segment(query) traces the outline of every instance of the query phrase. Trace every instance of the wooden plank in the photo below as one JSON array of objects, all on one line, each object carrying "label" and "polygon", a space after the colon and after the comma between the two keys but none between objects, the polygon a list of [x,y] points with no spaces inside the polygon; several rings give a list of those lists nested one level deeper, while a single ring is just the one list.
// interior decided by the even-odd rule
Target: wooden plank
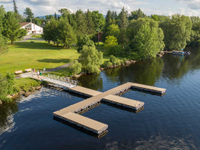
[{"label": "wooden plank", "polygon": [[101,94],[101,92],[97,91],[87,88],[82,87],[80,86],[76,86],[76,87],[69,89],[78,93],[80,93],[85,94],[91,96],[95,96]]},{"label": "wooden plank", "polygon": [[82,127],[95,133],[100,134],[105,131],[107,130],[108,126],[108,125],[94,120],[80,115],[70,112],[68,113],[61,116],[61,117],[74,124]]},{"label": "wooden plank", "polygon": [[130,99],[117,96],[113,95],[109,95],[103,98],[104,100],[115,104],[121,106],[129,108],[136,110],[137,110],[141,109],[144,105],[144,102],[142,102]]}]

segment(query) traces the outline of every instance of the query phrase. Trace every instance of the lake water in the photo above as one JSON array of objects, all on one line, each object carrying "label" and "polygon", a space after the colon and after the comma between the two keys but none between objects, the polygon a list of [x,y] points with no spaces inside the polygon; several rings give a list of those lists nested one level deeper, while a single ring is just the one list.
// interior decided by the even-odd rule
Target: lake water
[{"label": "lake water", "polygon": [[170,54],[165,55],[163,58],[158,58],[150,60],[138,62],[128,67],[107,70],[102,72],[96,76],[92,75],[84,76],[79,79],[81,85],[99,91],[106,91],[127,82],[135,82],[165,88],[167,89],[166,95],[162,97],[148,94],[136,91],[130,91],[121,96],[145,102],[144,110],[138,113],[134,113],[103,104],[83,114],[85,116],[109,125],[108,132],[104,137],[98,139],[57,121],[53,120],[53,112],[83,100],[84,98],[77,97],[65,92],[60,92],[45,88],[35,93],[27,98],[22,97],[17,99],[14,103],[0,107],[0,150],[17,150],[64,149],[70,150],[74,149],[101,150],[116,150],[120,149],[130,150],[134,149],[139,150],[154,150],[158,149],[162,150],[173,149],[187,150],[192,149],[196,150],[200,149],[200,62],[200,50],[194,49],[190,56],[182,57],[175,57]]}]

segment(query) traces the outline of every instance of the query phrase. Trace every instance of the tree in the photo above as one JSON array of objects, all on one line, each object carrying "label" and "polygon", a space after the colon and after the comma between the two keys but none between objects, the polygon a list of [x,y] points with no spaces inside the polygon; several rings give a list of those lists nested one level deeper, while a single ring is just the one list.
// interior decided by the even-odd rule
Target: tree
[{"label": "tree", "polygon": [[105,24],[105,20],[104,16],[100,13],[98,12],[100,11],[94,11],[92,12],[92,16],[95,26],[95,31],[97,32],[102,31]]},{"label": "tree", "polygon": [[75,60],[71,59],[69,64],[69,68],[73,75],[75,75],[80,73],[82,69],[82,66],[80,62],[79,64],[77,60]]},{"label": "tree", "polygon": [[199,22],[200,22],[200,17],[198,16],[191,16],[190,19],[191,20],[193,24]]},{"label": "tree", "polygon": [[98,52],[95,47],[93,47],[83,46],[83,50],[81,52],[81,57],[80,55],[79,59],[82,65],[84,70],[88,73],[99,73],[100,71],[100,66],[103,62],[103,56],[102,52]]},{"label": "tree", "polygon": [[126,42],[126,30],[129,23],[128,18],[128,14],[125,10],[124,7],[119,15],[119,22],[120,34],[119,43],[123,45],[123,48]]},{"label": "tree", "polygon": [[0,54],[4,53],[8,50],[7,41],[2,35],[0,32]]},{"label": "tree", "polygon": [[190,38],[192,27],[192,23],[189,17],[181,15],[174,15],[173,14],[172,19],[169,19],[164,22],[161,22],[160,26],[162,29],[164,33],[165,39],[164,37],[165,46],[166,44],[166,49],[173,50],[181,50],[181,49],[186,47],[188,41],[190,41],[191,36]]},{"label": "tree", "polygon": [[81,50],[82,50],[84,45],[88,46],[89,48],[90,46],[94,47],[94,42],[88,37],[90,36],[85,35],[83,36],[78,36],[78,41],[77,46],[78,44],[78,49],[77,49],[79,53]]},{"label": "tree", "polygon": [[64,44],[64,47],[70,48],[70,45],[74,44],[76,41],[76,36],[74,32],[72,27],[71,26],[68,22],[69,21],[67,21],[63,19],[63,20],[60,21],[58,25],[58,41],[63,44]]},{"label": "tree", "polygon": [[95,26],[92,16],[92,14],[89,10],[89,8],[86,13],[86,17],[87,27],[87,33],[88,35],[96,33],[95,32]]},{"label": "tree", "polygon": [[18,37],[20,33],[20,27],[18,19],[15,18],[15,14],[12,12],[8,12],[5,14],[5,18],[3,24],[3,35],[11,40],[11,44],[13,44],[13,43]]},{"label": "tree", "polygon": [[105,42],[104,47],[106,51],[105,52],[110,55],[114,55],[117,56],[121,54],[122,54],[122,49],[121,45],[118,45],[117,38],[113,36],[107,36]]},{"label": "tree", "polygon": [[135,19],[136,20],[140,18],[143,18],[147,16],[144,14],[145,13],[140,10],[142,9],[139,9],[135,11],[132,11],[130,17],[129,15],[129,20]]},{"label": "tree", "polygon": [[21,29],[19,30],[19,34],[18,38],[22,38],[27,35],[27,30],[25,29]]},{"label": "tree", "polygon": [[102,40],[105,41],[105,39],[108,35],[108,27],[111,25],[116,23],[116,22],[112,15],[112,13],[110,10],[107,12],[105,25],[103,31]]},{"label": "tree", "polygon": [[14,10],[15,14],[18,14],[18,10],[17,9],[19,8],[17,8],[15,0],[13,0]]},{"label": "tree", "polygon": [[113,36],[117,38],[119,38],[120,30],[118,25],[114,24],[113,24],[109,26],[108,29],[108,35]]},{"label": "tree", "polygon": [[77,35],[87,35],[87,24],[86,20],[85,15],[82,10],[78,10],[76,13],[76,17],[77,29]]},{"label": "tree", "polygon": [[4,8],[2,4],[0,7],[0,35],[2,33],[3,29],[3,20],[6,13]]},{"label": "tree", "polygon": [[34,18],[34,14],[32,12],[31,8],[27,7],[24,12],[24,16],[26,17],[26,21],[29,22]]},{"label": "tree", "polygon": [[[157,29],[156,27],[151,27],[149,22],[147,22],[141,26],[135,37],[133,43],[134,41],[135,48],[137,51],[138,49],[137,54],[139,58],[146,59],[154,57],[156,57],[156,54],[165,48],[163,47],[165,46],[161,46],[160,41],[160,39],[164,39],[164,36],[161,29]],[[162,36],[162,38],[158,37],[161,36]],[[160,35],[159,33],[160,31]]]},{"label": "tree", "polygon": [[66,8],[62,8],[62,9],[58,11],[62,14],[66,13],[69,14],[70,14],[70,10]]},{"label": "tree", "polygon": [[[155,57],[155,54],[164,49],[165,43],[164,45],[163,39],[164,37],[162,29],[160,28],[158,22],[150,18],[141,18],[137,20],[132,20],[129,25],[127,29],[127,36],[129,45],[132,50],[132,56],[136,55],[136,56],[140,58],[141,57],[147,58],[148,57]],[[142,55],[142,50],[145,54],[146,52],[146,51],[142,45],[146,45],[148,48],[148,52],[146,56],[146,54]],[[153,35],[150,35],[151,34]]]}]

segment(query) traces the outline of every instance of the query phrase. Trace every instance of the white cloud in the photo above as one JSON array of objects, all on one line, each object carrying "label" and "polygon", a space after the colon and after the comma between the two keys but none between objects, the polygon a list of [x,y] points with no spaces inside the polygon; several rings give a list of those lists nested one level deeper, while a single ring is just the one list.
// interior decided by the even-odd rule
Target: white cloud
[{"label": "white cloud", "polygon": [[[140,8],[148,15],[155,14],[166,15],[170,15],[180,13],[178,14],[192,15],[199,14],[198,8],[199,10],[200,8],[200,0],[168,0],[167,4],[169,4],[165,6],[166,2],[164,3],[159,0],[16,0],[16,2],[18,9],[22,15],[26,7],[30,7],[32,10],[34,14],[34,16],[41,16],[53,14],[58,12],[61,8],[65,8],[69,9],[72,13],[76,12],[79,9],[83,9],[81,10],[86,11],[88,8],[90,11],[97,10],[105,16],[108,10],[116,11],[119,13],[123,7],[129,12],[137,9]],[[13,11],[13,5],[12,0],[0,0],[0,5],[3,4],[7,12],[8,11]],[[177,4],[178,5],[169,5],[173,3]],[[183,9],[178,9],[181,8]]]},{"label": "white cloud", "polygon": [[192,9],[200,9],[200,0],[175,0],[176,2],[183,3],[187,4],[188,7]]},{"label": "white cloud", "polygon": [[0,0],[1,3],[8,3],[12,2],[12,0]]}]

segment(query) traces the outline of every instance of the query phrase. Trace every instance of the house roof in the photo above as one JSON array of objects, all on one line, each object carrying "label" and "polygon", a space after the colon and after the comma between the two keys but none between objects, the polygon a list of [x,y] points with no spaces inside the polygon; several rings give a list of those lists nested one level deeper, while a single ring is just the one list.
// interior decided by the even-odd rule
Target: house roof
[{"label": "house roof", "polygon": [[31,23],[32,22],[23,22],[21,23],[20,24],[21,28],[22,27],[27,25]]}]

